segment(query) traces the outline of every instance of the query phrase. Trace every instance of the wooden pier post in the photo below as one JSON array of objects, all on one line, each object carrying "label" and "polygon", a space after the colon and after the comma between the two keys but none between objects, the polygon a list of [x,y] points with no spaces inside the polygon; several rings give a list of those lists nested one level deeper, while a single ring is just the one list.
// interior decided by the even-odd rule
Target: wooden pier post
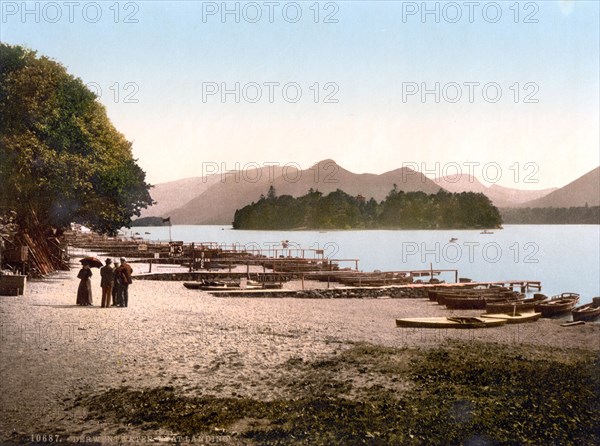
[{"label": "wooden pier post", "polygon": [[192,242],[191,247],[191,261],[190,265],[189,272],[191,272],[195,270],[195,246],[194,242]]}]

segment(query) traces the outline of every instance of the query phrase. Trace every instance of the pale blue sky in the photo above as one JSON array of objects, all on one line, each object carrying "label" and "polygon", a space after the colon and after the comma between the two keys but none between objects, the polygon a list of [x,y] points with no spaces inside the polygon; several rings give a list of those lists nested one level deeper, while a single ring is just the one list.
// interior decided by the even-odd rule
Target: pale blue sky
[{"label": "pale blue sky", "polygon": [[[30,13],[23,17],[22,2],[2,2],[1,38],[5,43],[25,45],[61,62],[73,74],[102,88],[101,100],[118,129],[134,142],[134,153],[153,183],[202,174],[202,162],[226,163],[227,168],[235,168],[235,163],[294,162],[304,167],[324,158],[332,158],[351,171],[380,173],[410,162],[442,174],[444,163],[497,162],[503,170],[499,185],[529,188],[561,186],[599,165],[599,2],[595,1],[497,2],[479,2],[470,24],[466,2],[427,2],[428,8],[440,7],[440,24],[430,14],[424,23],[419,13],[402,18],[404,13],[423,2],[319,2],[319,23],[314,22],[315,2],[298,2],[303,18],[291,24],[282,15],[283,6],[288,7],[288,17],[293,17],[293,2],[278,2],[273,23],[269,23],[267,2],[256,2],[264,15],[258,23],[236,22],[231,14],[223,24],[219,14],[203,18],[203,12],[222,2],[97,2],[76,2],[71,24],[65,2],[26,2]],[[202,85],[207,82],[244,85],[255,82],[263,86],[263,98],[256,103],[235,103],[230,95],[224,104],[218,95],[202,98]],[[437,81],[442,87],[456,81],[464,91],[458,103],[434,102],[432,95],[423,104],[419,94],[402,98],[408,82],[433,88]],[[280,87],[275,89],[274,103],[268,102],[265,82],[298,83],[303,93],[298,103],[285,102]],[[503,97],[496,103],[486,102],[479,87],[475,87],[474,103],[468,102],[466,82],[498,83]],[[524,170],[515,184],[514,162],[538,164],[537,183],[523,183]],[[323,103],[326,82],[335,83],[337,103]],[[442,12],[452,18],[457,4],[464,15],[458,23],[447,23]],[[489,23],[495,4],[503,14],[497,23]],[[524,95],[533,91],[538,103],[523,103]],[[325,15],[332,12],[338,23],[322,23]],[[114,82],[120,82],[119,102],[114,102]],[[319,103],[314,103],[314,83],[320,83]],[[515,85],[519,82],[519,102],[514,102]],[[538,23],[522,23],[529,13]],[[129,92],[138,103],[123,102]],[[128,14],[138,23],[123,23]],[[103,15],[93,24],[97,8]],[[490,8],[486,17],[482,15],[483,6]],[[120,13],[115,24],[115,3]],[[515,24],[515,3],[520,13]],[[56,18],[57,4],[62,17]]]}]

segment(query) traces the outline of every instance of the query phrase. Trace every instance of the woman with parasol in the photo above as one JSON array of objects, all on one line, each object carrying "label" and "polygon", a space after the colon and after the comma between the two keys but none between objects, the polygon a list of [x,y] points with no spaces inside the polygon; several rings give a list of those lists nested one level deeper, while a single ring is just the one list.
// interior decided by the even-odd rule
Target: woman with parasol
[{"label": "woman with parasol", "polygon": [[77,276],[80,280],[80,282],[77,293],[77,298],[76,305],[89,306],[93,305],[91,280],[92,274],[91,267],[98,267],[102,266],[102,262],[93,257],[86,257],[80,261],[82,265],[82,267]]}]

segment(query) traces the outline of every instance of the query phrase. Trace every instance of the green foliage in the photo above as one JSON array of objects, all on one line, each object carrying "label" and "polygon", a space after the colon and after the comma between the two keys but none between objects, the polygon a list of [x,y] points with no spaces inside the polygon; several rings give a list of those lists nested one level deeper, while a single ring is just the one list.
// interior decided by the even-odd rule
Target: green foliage
[{"label": "green foliage", "polygon": [[351,196],[339,189],[325,196],[311,189],[307,195],[296,198],[286,195],[277,198],[273,190],[269,190],[267,199],[261,197],[259,201],[236,211],[233,224],[234,229],[360,229],[383,228],[420,229],[438,229],[489,228],[498,227],[501,223],[499,212],[485,195],[473,193],[452,194],[442,190],[436,194],[428,195],[423,192],[408,192],[398,191],[395,185],[383,202],[378,203],[372,198],[368,201]]},{"label": "green foliage", "polygon": [[503,221],[507,224],[600,224],[600,206],[587,206],[583,207],[559,208],[511,208],[501,209]]},{"label": "green foliage", "polygon": [[132,221],[131,227],[148,227],[165,226],[169,226],[169,222],[165,222],[162,217],[150,216],[152,217],[147,217],[139,218]]},{"label": "green foliage", "polygon": [[206,395],[206,388],[199,388],[201,395],[168,387],[139,390],[118,387],[80,401],[90,409],[90,418],[136,425],[145,430],[165,429],[183,435],[200,435],[217,432],[221,435],[235,436],[243,444],[343,445],[358,444],[387,445],[596,445],[600,440],[600,404],[598,399],[600,358],[596,352],[525,345],[505,345],[473,342],[448,342],[440,347],[429,349],[400,349],[359,343],[340,353],[309,361],[293,358],[272,368],[273,384],[284,396],[264,401],[240,395],[233,397]]},{"label": "green foliage", "polygon": [[114,127],[108,118],[105,109],[79,79],[69,75],[63,66],[45,57],[37,57],[35,52],[19,47],[0,44],[0,185],[0,212],[11,210],[17,211],[17,219],[23,228],[35,224],[63,228],[73,221],[103,233],[113,233],[123,226],[130,226],[132,217],[152,203],[144,173],[132,157],[131,144]]}]

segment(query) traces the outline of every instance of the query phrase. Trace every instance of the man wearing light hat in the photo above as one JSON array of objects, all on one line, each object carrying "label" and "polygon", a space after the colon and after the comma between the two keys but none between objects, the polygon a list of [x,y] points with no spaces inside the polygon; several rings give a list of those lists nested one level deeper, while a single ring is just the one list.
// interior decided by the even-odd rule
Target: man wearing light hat
[{"label": "man wearing light hat", "polygon": [[114,277],[114,271],[111,265],[112,261],[109,257],[105,260],[106,265],[100,269],[101,281],[102,294],[101,307],[106,308],[110,307],[110,302],[112,295],[112,289]]}]

